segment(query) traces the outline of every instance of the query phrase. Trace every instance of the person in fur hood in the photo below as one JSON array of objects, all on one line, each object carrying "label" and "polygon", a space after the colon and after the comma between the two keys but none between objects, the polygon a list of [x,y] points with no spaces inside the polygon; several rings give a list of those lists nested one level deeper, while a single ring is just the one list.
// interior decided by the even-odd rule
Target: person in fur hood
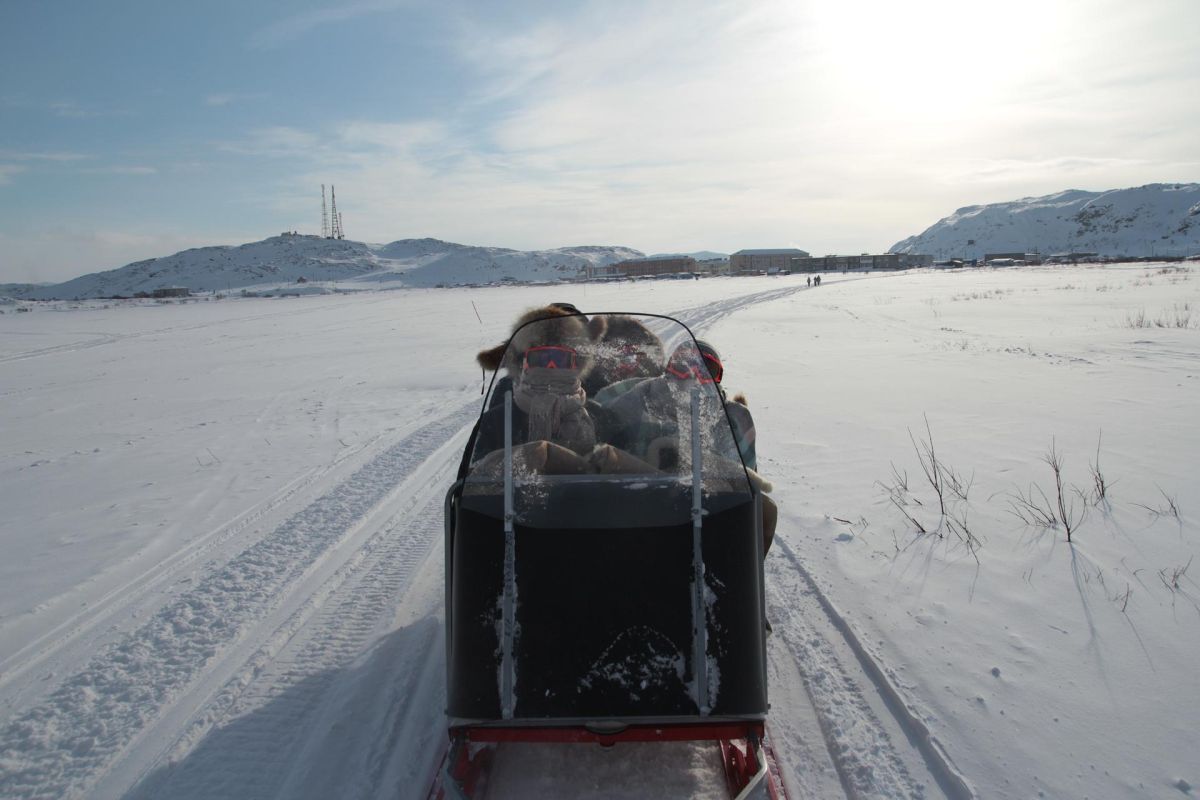
[{"label": "person in fur hood", "polygon": [[593,365],[590,345],[595,335],[603,335],[604,318],[590,320],[557,304],[528,310],[516,321],[509,341],[478,353],[477,362],[487,371],[506,369],[510,387],[498,381],[491,406],[481,419],[474,452],[477,458],[504,447],[504,394],[511,389],[513,400],[513,442],[516,446],[544,442],[554,445],[554,449],[542,447],[543,452],[570,460],[558,450],[563,448],[581,456],[589,455],[597,443],[595,423],[587,409],[587,395],[582,382]]},{"label": "person in fur hood", "polygon": [[605,403],[599,394],[606,389],[608,400],[614,399],[640,380],[662,375],[665,359],[662,341],[640,320],[631,316],[615,314],[606,316],[607,326],[601,334],[593,329],[595,365],[583,382],[590,398]]}]

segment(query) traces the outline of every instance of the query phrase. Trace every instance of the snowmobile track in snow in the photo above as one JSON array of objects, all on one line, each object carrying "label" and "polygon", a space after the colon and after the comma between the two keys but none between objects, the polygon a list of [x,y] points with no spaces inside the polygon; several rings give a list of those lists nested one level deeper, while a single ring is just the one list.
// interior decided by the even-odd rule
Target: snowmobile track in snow
[{"label": "snowmobile track in snow", "polygon": [[702,336],[704,331],[729,316],[745,308],[785,298],[799,292],[809,290],[804,286],[781,288],[732,298],[720,302],[672,312],[668,315],[683,323],[698,336]]},{"label": "snowmobile track in snow", "polygon": [[[478,400],[471,399],[399,441],[235,557],[199,578],[195,586],[173,598],[144,624],[101,650],[78,672],[65,677],[50,695],[0,728],[0,797],[73,797],[87,794],[129,747],[179,705],[183,720],[167,720],[166,729],[192,719],[194,706],[179,700],[190,695],[202,706],[208,705],[196,694],[217,696],[211,717],[222,720],[220,688],[248,667],[250,676],[268,665],[273,655],[287,641],[307,617],[323,600],[313,600],[329,577],[344,567],[347,578],[365,558],[353,541],[358,536],[373,542],[370,518],[427,460],[430,454],[461,434],[478,412]],[[426,551],[441,529],[435,524],[424,540],[412,546]],[[442,485],[447,477],[438,470],[424,479]],[[457,463],[458,453],[449,447],[443,464]],[[414,552],[398,569],[409,566],[420,556]],[[234,690],[228,707],[232,714],[239,692]],[[376,597],[374,607],[387,603]]]},{"label": "snowmobile track in snow", "polygon": [[[295,795],[285,787],[305,773],[306,755],[321,749],[324,726],[313,723],[326,705],[345,695],[343,684],[354,683],[346,670],[388,623],[442,534],[442,491],[451,478],[459,453],[454,452],[405,491],[409,498],[400,511],[343,565],[244,666],[194,718],[175,749],[184,750],[192,743],[203,741],[181,766],[159,779],[152,775],[133,796],[177,798],[220,794],[245,798]],[[228,730],[220,730],[231,720],[237,720]],[[377,693],[382,686],[373,683],[370,690]],[[429,645],[420,652],[438,651]]]},{"label": "snowmobile track in snow", "polygon": [[784,622],[773,639],[782,642],[797,666],[847,798],[925,798],[932,790],[952,800],[970,800],[976,796],[951,762],[946,752],[914,710],[909,707],[884,668],[874,659],[816,583],[798,555],[780,536],[774,543],[779,556],[767,559],[768,617]]},{"label": "snowmobile track in snow", "polygon": [[[51,628],[15,652],[0,660],[0,689],[20,679],[36,666],[49,662],[53,671],[67,649],[92,652],[104,643],[104,638],[118,616],[135,614],[142,599],[163,591],[172,583],[180,580],[189,568],[218,556],[213,552],[237,545],[239,539],[249,534],[255,524],[302,496],[304,492],[344,462],[373,447],[382,436],[376,436],[361,446],[345,452],[327,464],[310,469],[281,488],[276,494],[225,523],[193,539],[186,545],[155,564],[152,569],[127,581],[91,603],[84,609]],[[22,693],[20,687],[7,691],[10,703]],[[25,682],[37,682],[36,676],[29,676]]]},{"label": "snowmobile track in snow", "polygon": [[[269,312],[209,321],[185,325],[176,325],[125,333],[115,333],[92,331],[75,331],[72,335],[96,337],[78,341],[38,348],[0,356],[0,363],[5,363],[90,349],[139,338],[158,336],[170,333],[200,330],[220,325],[237,324],[276,317],[308,314],[314,311],[310,308],[291,308],[284,310],[273,310]],[[380,302],[380,300],[369,300],[366,302]]]}]

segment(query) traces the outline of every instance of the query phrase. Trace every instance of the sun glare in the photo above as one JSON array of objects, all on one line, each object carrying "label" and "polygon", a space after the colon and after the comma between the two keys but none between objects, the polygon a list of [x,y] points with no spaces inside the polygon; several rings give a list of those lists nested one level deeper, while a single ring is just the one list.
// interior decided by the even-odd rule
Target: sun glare
[{"label": "sun glare", "polygon": [[1003,4],[972,2],[968,0],[861,0],[845,2],[821,0],[807,7],[805,38],[814,43],[823,63],[823,78],[833,81],[837,89],[848,94],[843,100],[881,112],[968,113],[1003,95],[1031,72],[1045,67],[1053,49],[1048,46],[1058,25],[1051,10],[1031,0],[1012,0]]}]

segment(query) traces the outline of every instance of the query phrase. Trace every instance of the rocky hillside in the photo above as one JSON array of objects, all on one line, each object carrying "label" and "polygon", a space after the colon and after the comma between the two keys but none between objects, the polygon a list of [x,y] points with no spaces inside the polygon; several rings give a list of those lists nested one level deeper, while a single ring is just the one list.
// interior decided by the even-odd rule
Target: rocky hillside
[{"label": "rocky hillside", "polygon": [[35,286],[5,286],[3,293],[25,299],[82,299],[134,295],[168,287],[184,287],[196,293],[305,287],[309,290],[370,288],[383,285],[401,287],[550,281],[578,277],[587,265],[602,265],[642,255],[639,251],[624,247],[586,246],[534,251],[469,246],[432,239],[402,240],[383,245],[292,234],[285,234],[238,246],[217,246],[192,249],[164,257],[137,262],[117,269],[87,275],[59,284]]},{"label": "rocky hillside", "polygon": [[1101,192],[1070,190],[1049,196],[961,208],[919,234],[893,244],[892,252],[932,254],[935,258],[982,258],[986,253],[1013,252],[1038,252],[1044,255],[1072,252],[1092,252],[1107,256],[1186,256],[1200,253],[1200,184],[1153,184],[1142,187]]}]

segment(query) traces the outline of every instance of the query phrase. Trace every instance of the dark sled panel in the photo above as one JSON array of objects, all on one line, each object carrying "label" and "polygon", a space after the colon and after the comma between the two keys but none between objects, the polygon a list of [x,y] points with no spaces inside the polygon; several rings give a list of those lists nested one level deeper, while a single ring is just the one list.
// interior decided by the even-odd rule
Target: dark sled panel
[{"label": "dark sled panel", "polygon": [[767,710],[763,557],[761,529],[761,498],[757,501],[705,518],[702,551],[707,573],[707,584],[715,598],[709,615],[708,644],[709,655],[717,664],[720,677],[719,688],[712,710],[715,715],[765,714]]},{"label": "dark sled panel", "polygon": [[447,609],[448,659],[448,711],[451,716],[467,718],[499,718],[500,620],[499,599],[503,593],[504,536],[502,522],[460,507],[454,527],[449,555],[452,565]]},{"label": "dark sled panel", "polygon": [[581,717],[598,718],[655,715],[690,715],[698,713],[690,694],[692,628],[690,594],[692,535],[690,525],[672,527],[574,530],[520,529],[517,541],[518,562],[517,579],[519,637],[516,646],[516,713],[521,717]]},{"label": "dark sled panel", "polygon": [[[691,616],[692,526],[688,524],[618,528],[561,528],[516,526],[517,638],[515,643],[516,717],[528,719],[680,716],[698,714],[688,686],[693,679]],[[724,502],[728,509],[705,517],[702,544],[711,596],[708,633],[715,714],[752,716],[766,714],[765,646],[763,633],[761,521],[758,501],[745,496],[740,503]],[[470,510],[459,508],[451,553],[452,572],[447,623],[450,637],[448,681],[449,713],[455,717],[499,719],[499,599],[502,593],[504,535],[501,519]],[[547,498],[552,506],[564,498]]]}]

